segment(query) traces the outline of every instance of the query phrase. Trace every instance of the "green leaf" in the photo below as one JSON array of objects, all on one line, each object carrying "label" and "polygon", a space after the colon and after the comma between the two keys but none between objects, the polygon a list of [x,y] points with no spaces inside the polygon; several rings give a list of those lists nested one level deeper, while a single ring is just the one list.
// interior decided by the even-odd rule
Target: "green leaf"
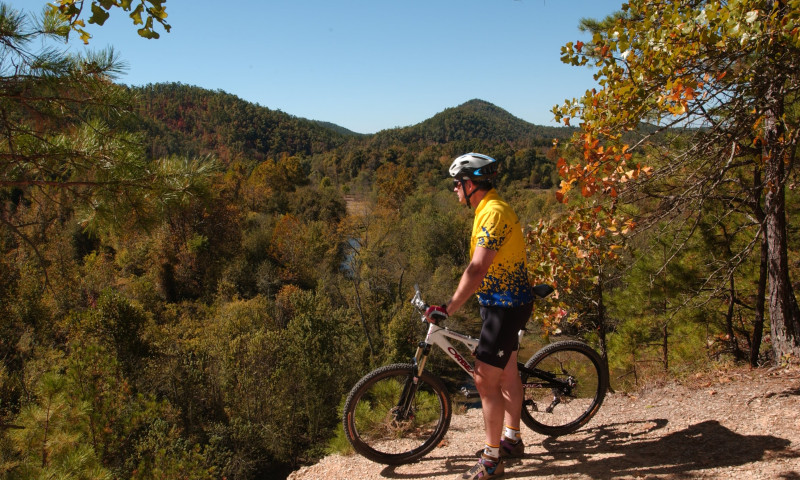
[{"label": "green leaf", "polygon": [[[143,23],[142,17],[141,15],[143,11],[143,7],[140,3],[133,11],[129,16],[133,21],[134,25],[142,25]],[[141,31],[140,34],[141,36]]]},{"label": "green leaf", "polygon": [[160,20],[160,21],[166,19],[168,15],[167,14],[164,8],[160,7],[154,7],[148,10],[151,15],[156,18]]},{"label": "green leaf", "polygon": [[102,26],[107,19],[111,15],[102,8],[96,4],[93,3],[91,6],[92,14],[88,22]]},{"label": "green leaf", "polygon": [[160,35],[156,32],[153,31],[146,28],[142,28],[137,30],[138,33],[141,37],[149,39],[156,39],[160,38]]}]

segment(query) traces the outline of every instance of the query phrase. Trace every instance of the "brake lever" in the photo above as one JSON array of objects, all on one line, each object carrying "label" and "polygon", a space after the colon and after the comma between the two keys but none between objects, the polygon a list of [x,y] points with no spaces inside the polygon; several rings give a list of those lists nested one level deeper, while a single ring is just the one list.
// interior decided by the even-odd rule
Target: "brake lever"
[{"label": "brake lever", "polygon": [[414,285],[415,290],[415,294],[411,300],[411,304],[422,314],[422,322],[427,321],[423,313],[427,310],[428,306],[422,299],[418,284]]}]

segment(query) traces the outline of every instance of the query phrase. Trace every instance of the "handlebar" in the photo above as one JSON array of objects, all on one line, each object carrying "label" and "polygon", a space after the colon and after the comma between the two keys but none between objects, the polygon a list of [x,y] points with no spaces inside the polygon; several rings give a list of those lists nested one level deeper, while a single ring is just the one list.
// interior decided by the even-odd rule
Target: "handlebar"
[{"label": "handlebar", "polygon": [[422,315],[421,321],[425,322],[428,321],[424,314],[428,307],[428,306],[422,299],[418,283],[414,285],[415,291],[415,296],[411,299],[411,303]]}]

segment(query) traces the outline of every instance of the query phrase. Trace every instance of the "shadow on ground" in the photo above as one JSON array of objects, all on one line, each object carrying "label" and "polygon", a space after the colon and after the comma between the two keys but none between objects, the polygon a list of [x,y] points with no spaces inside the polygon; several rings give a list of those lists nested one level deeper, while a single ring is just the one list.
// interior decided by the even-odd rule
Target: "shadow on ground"
[{"label": "shadow on ground", "polygon": [[[625,476],[641,476],[660,475],[690,478],[697,472],[709,469],[741,466],[768,458],[800,458],[800,452],[789,448],[791,441],[770,435],[740,435],[723,426],[718,421],[707,421],[690,426],[685,429],[660,436],[658,431],[667,426],[667,420],[655,419],[640,422],[620,423],[589,428],[566,437],[545,439],[541,446],[545,452],[538,448],[520,460],[507,463],[505,478],[530,478],[567,475],[583,475],[595,479],[610,479]],[[387,467],[380,473],[388,478],[430,478],[441,477],[464,471],[474,465],[475,456],[438,457],[434,454],[423,459],[413,473],[402,473],[402,467]],[[798,471],[789,471],[781,477],[787,480],[800,479]]]}]

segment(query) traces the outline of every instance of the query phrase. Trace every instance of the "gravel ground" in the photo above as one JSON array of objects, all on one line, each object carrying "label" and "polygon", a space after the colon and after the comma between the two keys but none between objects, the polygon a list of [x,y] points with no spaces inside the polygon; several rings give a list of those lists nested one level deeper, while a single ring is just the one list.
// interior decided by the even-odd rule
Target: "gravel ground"
[{"label": "gravel ground", "polygon": [[[738,369],[695,377],[687,381],[648,389],[632,394],[610,394],[594,419],[583,429],[569,436],[549,438],[534,433],[523,426],[522,435],[528,446],[524,458],[506,464],[505,478],[564,479],[684,479],[693,478],[716,479],[769,479],[800,480],[800,367],[775,369]],[[289,480],[330,479],[350,479],[354,480],[452,478],[474,465],[474,452],[483,445],[481,410],[473,409],[453,417],[451,428],[440,446],[419,462],[393,467],[377,464],[357,455],[332,455],[290,474]]]}]

